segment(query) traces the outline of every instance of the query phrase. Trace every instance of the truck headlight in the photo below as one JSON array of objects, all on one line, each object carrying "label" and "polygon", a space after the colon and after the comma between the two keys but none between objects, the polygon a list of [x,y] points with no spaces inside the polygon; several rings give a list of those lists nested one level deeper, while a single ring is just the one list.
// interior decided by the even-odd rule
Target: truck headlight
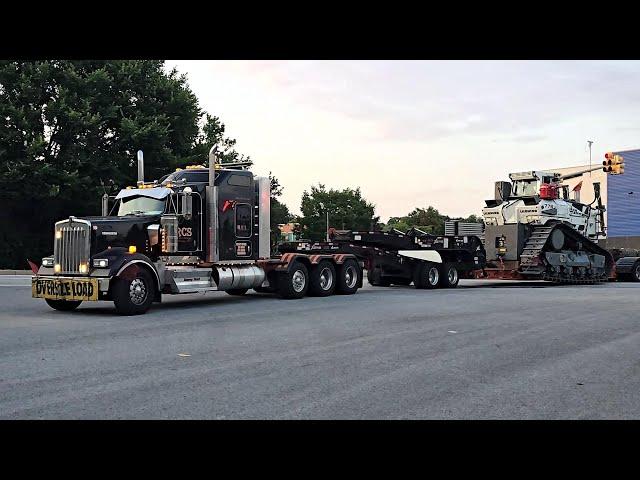
[{"label": "truck headlight", "polygon": [[93,259],[93,267],[96,268],[104,268],[108,267],[109,263],[108,259]]},{"label": "truck headlight", "polygon": [[42,266],[47,267],[53,267],[54,265],[54,259],[52,258],[43,258],[42,261]]}]

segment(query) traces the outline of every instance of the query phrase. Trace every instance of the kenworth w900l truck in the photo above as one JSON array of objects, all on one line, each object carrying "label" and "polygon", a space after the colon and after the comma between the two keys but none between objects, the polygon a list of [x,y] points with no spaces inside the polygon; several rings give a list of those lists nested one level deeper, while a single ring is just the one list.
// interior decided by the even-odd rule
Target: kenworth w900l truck
[{"label": "kenworth w900l truck", "polygon": [[52,308],[66,311],[75,309],[84,301],[112,300],[118,312],[127,315],[145,313],[153,302],[160,302],[162,295],[215,291],[225,291],[232,295],[242,295],[250,289],[275,292],[284,298],[296,299],[307,295],[354,294],[362,285],[362,266],[355,255],[341,252],[321,254],[289,253],[272,257],[270,250],[270,179],[255,176],[241,164],[220,164],[216,162],[216,149],[212,148],[209,155],[209,168],[198,166],[169,175],[162,181],[145,183],[142,151],[138,156],[138,184],[119,191],[110,216],[103,197],[103,215],[96,217],[70,217],[55,224],[53,255],[43,259],[40,267],[32,279],[32,296],[45,299]]}]

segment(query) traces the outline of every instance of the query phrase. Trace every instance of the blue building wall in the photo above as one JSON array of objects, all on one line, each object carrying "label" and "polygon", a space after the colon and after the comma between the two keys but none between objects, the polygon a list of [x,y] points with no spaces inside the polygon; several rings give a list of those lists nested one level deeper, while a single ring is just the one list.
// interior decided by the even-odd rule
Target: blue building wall
[{"label": "blue building wall", "polygon": [[607,203],[608,237],[635,236],[640,236],[640,149],[614,152],[624,157],[625,173],[621,175],[609,175],[607,181]]}]

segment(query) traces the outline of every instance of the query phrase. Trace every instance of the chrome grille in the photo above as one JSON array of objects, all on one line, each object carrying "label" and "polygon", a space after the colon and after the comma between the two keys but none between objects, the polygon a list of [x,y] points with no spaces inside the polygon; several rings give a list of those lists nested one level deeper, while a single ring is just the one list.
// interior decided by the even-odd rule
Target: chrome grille
[{"label": "chrome grille", "polygon": [[90,236],[91,224],[87,221],[71,217],[69,220],[60,221],[55,224],[54,243],[54,272],[61,274],[87,274],[89,270],[90,242]]}]

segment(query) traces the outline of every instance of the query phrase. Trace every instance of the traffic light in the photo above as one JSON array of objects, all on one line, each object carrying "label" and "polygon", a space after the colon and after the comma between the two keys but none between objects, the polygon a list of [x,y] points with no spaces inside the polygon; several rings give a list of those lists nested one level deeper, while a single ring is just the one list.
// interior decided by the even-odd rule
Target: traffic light
[{"label": "traffic light", "polygon": [[622,156],[609,152],[605,154],[605,161],[603,161],[603,171],[613,175],[624,174],[624,159]]}]

